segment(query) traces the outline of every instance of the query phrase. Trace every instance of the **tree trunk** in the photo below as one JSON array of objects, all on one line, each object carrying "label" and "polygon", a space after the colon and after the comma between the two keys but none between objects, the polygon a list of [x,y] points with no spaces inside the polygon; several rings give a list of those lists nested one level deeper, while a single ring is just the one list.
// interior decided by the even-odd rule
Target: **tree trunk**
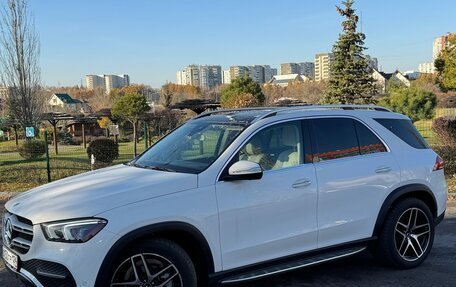
[{"label": "tree trunk", "polygon": [[15,143],[17,147],[19,145],[18,140],[18,136],[17,127],[15,126],[12,128],[14,129],[15,137]]},{"label": "tree trunk", "polygon": [[133,128],[134,144],[134,157],[138,156],[137,155],[137,130],[136,132],[137,127],[135,126],[137,126],[137,122],[132,122],[133,124]]}]

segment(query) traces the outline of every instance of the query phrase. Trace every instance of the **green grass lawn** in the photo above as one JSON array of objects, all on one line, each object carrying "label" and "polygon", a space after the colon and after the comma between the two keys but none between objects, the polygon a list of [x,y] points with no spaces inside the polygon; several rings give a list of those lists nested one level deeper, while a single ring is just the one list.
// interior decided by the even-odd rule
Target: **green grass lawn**
[{"label": "green grass lawn", "polygon": [[[19,155],[14,141],[5,141],[0,143],[0,191],[24,191],[37,186],[47,183],[47,173],[45,157],[35,160],[25,160]],[[49,146],[50,158],[51,179],[55,180],[85,172],[91,170],[90,160],[83,146],[71,146],[59,145],[59,152],[56,156],[53,146]],[[133,142],[119,143],[119,158],[114,161],[113,164],[123,163],[133,158]],[[139,142],[137,148],[139,153],[145,149],[144,142]]]}]

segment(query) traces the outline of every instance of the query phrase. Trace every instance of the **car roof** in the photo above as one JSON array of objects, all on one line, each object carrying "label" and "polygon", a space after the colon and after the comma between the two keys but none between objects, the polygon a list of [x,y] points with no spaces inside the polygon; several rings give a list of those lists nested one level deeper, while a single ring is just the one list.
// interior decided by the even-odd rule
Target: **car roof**
[{"label": "car roof", "polygon": [[370,117],[387,118],[400,118],[404,119],[407,118],[403,115],[395,113],[384,107],[372,105],[304,105],[302,106],[276,107],[242,108],[238,109],[224,109],[211,111],[203,113],[193,118],[193,120],[198,120],[222,123],[228,123],[248,125],[263,119],[282,115],[284,116],[289,115],[290,117],[297,116],[313,116],[322,115],[326,116],[333,115],[362,115]]}]

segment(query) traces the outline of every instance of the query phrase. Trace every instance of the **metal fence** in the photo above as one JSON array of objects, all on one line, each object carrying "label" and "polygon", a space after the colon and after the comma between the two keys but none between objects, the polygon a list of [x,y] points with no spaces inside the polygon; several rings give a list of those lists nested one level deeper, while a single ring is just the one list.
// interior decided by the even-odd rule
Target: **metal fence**
[{"label": "metal fence", "polygon": [[[25,139],[21,139],[16,142],[15,139],[0,141],[0,192],[23,191],[43,184],[70,176],[89,171],[93,169],[92,160],[83,144],[71,144],[57,143],[57,149],[52,141],[52,136],[47,135],[33,140],[43,144],[24,150]],[[134,145],[133,141],[121,140],[119,138],[118,143],[119,156],[110,163],[103,163],[102,166],[113,165],[129,161],[134,158]],[[150,143],[145,137],[140,137],[137,146],[137,152],[138,154],[144,151]],[[32,154],[39,155],[35,159]],[[48,143],[46,146],[44,142]],[[101,165],[94,165],[98,167]]]}]

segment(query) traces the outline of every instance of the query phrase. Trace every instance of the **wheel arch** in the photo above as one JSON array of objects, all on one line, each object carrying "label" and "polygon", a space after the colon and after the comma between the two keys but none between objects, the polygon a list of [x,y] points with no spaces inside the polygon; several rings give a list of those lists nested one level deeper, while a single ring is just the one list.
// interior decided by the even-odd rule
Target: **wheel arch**
[{"label": "wheel arch", "polygon": [[[111,264],[121,252],[138,242],[152,238],[163,238],[173,241],[182,247],[188,253],[195,265],[201,275],[205,273],[210,274],[214,272],[214,262],[211,250],[207,241],[201,232],[195,226],[182,222],[165,222],[142,227],[134,230],[121,237],[110,249],[104,259],[98,271],[97,277],[95,285],[101,287],[109,278]],[[208,278],[201,278],[204,282]]]},{"label": "wheel arch", "polygon": [[374,227],[373,236],[378,236],[381,231],[382,226],[385,219],[391,208],[398,202],[403,199],[407,197],[413,197],[422,200],[429,208],[434,218],[437,218],[437,203],[435,197],[430,188],[423,184],[410,184],[408,185],[402,186],[396,189],[390,193],[383,203],[379,213]]}]

